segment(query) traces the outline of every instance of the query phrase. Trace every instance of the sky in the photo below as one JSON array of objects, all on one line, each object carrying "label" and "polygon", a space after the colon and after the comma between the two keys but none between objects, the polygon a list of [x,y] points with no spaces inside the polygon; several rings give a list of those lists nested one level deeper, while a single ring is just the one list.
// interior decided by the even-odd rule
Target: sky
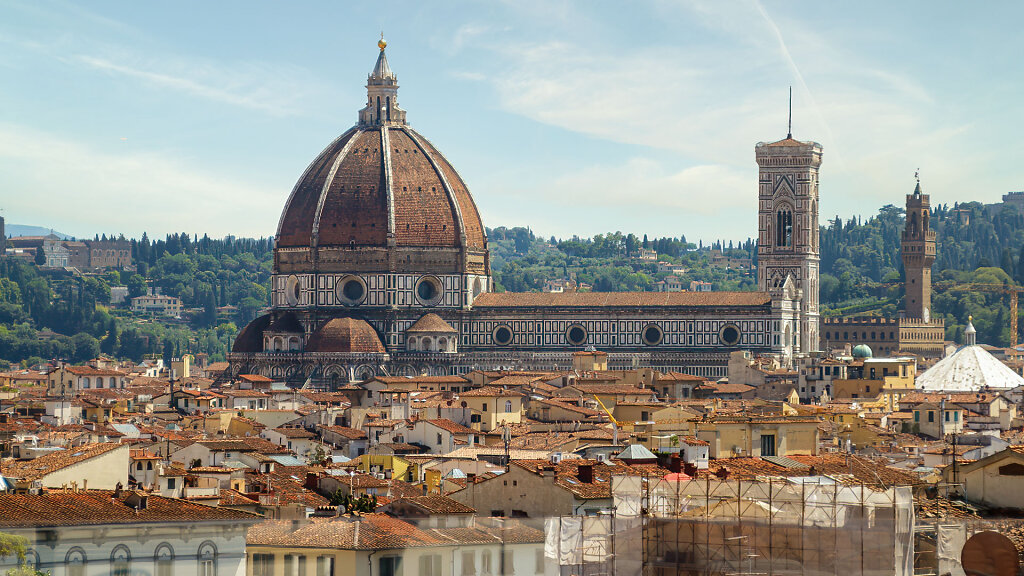
[{"label": "sky", "polygon": [[287,195],[306,166],[332,140],[355,123],[382,30],[409,123],[439,148],[467,182],[487,226],[528,226],[542,236],[588,236],[609,231],[710,240],[755,237],[757,182],[754,145],[786,137],[788,90],[793,87],[793,137],[820,142],[825,150],[820,177],[820,218],[869,216],[886,204],[902,205],[919,168],[922,186],[936,204],[972,200],[997,203],[1007,191],[1021,190],[1022,127],[1021,2],[991,2],[982,11],[965,2],[804,2],[757,0],[554,1],[348,2],[70,2],[0,0],[0,214],[10,223],[46,226],[79,237],[102,233],[160,236],[170,232],[261,237],[273,235]]}]

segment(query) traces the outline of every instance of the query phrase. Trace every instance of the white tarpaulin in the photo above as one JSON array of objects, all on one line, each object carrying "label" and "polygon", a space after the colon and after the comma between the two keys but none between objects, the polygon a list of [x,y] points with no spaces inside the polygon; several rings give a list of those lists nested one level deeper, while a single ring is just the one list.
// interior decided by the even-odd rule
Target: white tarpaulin
[{"label": "white tarpaulin", "polygon": [[953,576],[966,576],[960,561],[962,551],[967,539],[967,527],[961,523],[957,525],[940,525],[936,527],[936,549],[939,574],[949,574]]},{"label": "white tarpaulin", "polygon": [[612,525],[611,518],[607,516],[587,516],[582,519],[582,537],[583,561],[587,563],[607,562],[611,552],[611,543]]},{"label": "white tarpaulin", "polygon": [[566,516],[562,517],[546,518],[545,523],[545,557],[556,561],[561,565],[574,565],[582,563],[583,551],[583,523],[581,517]]}]

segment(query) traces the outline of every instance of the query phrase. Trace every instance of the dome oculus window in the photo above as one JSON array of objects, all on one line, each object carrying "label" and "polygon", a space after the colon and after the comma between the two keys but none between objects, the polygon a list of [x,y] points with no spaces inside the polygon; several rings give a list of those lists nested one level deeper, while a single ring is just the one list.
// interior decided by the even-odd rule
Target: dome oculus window
[{"label": "dome oculus window", "polygon": [[423,306],[434,306],[440,302],[442,295],[442,289],[440,281],[436,277],[428,276],[420,279],[417,283],[415,289],[415,293],[418,300]]},{"label": "dome oculus window", "polygon": [[337,284],[336,291],[336,295],[339,301],[346,305],[356,305],[362,302],[366,294],[366,290],[364,282],[357,276],[346,276]]},{"label": "dome oculus window", "polygon": [[644,343],[649,346],[654,346],[660,344],[664,338],[664,333],[660,326],[653,324],[649,324],[643,329],[642,338]]},{"label": "dome oculus window", "polygon": [[567,341],[572,345],[578,346],[585,343],[588,335],[586,330],[581,324],[573,324],[568,327],[566,334]]},{"label": "dome oculus window", "polygon": [[738,326],[734,324],[727,324],[720,331],[719,335],[721,343],[726,346],[734,346],[739,344],[741,334]]},{"label": "dome oculus window", "polygon": [[294,275],[291,275],[287,278],[285,290],[285,295],[288,305],[293,306],[297,306],[299,302],[301,292],[301,288],[298,277]]},{"label": "dome oculus window", "polygon": [[508,325],[499,325],[494,330],[492,336],[495,343],[499,345],[506,346],[512,343],[513,337],[513,331]]}]

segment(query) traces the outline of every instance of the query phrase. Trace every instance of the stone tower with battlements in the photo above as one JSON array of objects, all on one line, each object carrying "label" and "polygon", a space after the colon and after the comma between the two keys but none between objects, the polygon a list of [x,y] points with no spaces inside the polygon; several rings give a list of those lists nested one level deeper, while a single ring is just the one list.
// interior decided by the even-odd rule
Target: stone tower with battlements
[{"label": "stone tower with battlements", "polygon": [[905,275],[905,295],[904,308],[906,318],[930,321],[931,309],[931,269],[936,255],[936,234],[930,225],[930,200],[928,195],[922,193],[919,181],[914,191],[906,196],[906,224],[902,235],[901,252]]},{"label": "stone tower with battlements", "polygon": [[759,166],[758,251],[758,288],[778,296],[789,278],[801,294],[799,321],[793,326],[783,327],[783,334],[791,338],[801,352],[816,350],[819,345],[819,230],[818,222],[819,170],[822,158],[822,148],[819,143],[794,140],[790,134],[786,139],[771,143],[758,143],[755,148],[756,160]]}]

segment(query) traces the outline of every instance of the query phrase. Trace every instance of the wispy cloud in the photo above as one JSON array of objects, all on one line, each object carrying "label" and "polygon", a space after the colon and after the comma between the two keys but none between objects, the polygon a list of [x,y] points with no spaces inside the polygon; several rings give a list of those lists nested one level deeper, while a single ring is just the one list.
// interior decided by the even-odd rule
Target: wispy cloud
[{"label": "wispy cloud", "polygon": [[210,62],[186,61],[178,59],[168,59],[163,62],[131,56],[124,57],[124,61],[84,54],[77,54],[66,61],[113,75],[139,80],[153,88],[173,90],[199,98],[283,116],[292,116],[304,113],[299,102],[306,91],[305,87],[316,84],[307,72],[291,67],[275,67],[253,63],[237,63],[228,67]]},{"label": "wispy cloud", "polygon": [[84,234],[102,230],[139,234],[143,231],[160,233],[181,230],[202,232],[225,230],[224,219],[229,216],[234,234],[265,235],[272,232],[280,204],[280,190],[286,182],[276,186],[263,182],[242,181],[194,165],[175,157],[158,153],[133,151],[127,142],[123,150],[113,149],[104,150],[56,135],[14,124],[0,124],[0,170],[8,174],[5,183],[5,206],[9,220],[30,223],[39,222],[73,233]]},{"label": "wispy cloud", "polygon": [[[492,84],[503,109],[539,122],[609,141],[679,153],[678,167],[631,162],[603,171],[595,168],[581,174],[569,167],[559,181],[559,193],[600,203],[605,190],[619,189],[651,206],[688,212],[680,216],[694,222],[693,214],[714,214],[725,201],[749,203],[756,193],[753,147],[756,142],[785,136],[787,87],[794,83],[794,137],[822,141],[826,156],[822,179],[822,213],[861,213],[885,202],[899,202],[915,166],[930,158],[957,158],[957,167],[937,161],[930,174],[944,177],[943,187],[961,183],[970,188],[971,174],[985,172],[987,159],[967,146],[972,126],[942,116],[933,95],[918,80],[892,67],[890,62],[866,60],[863,53],[788,15],[770,14],[758,0],[732,3],[692,1],[670,4],[689,13],[672,17],[694,19],[723,39],[695,46],[641,44],[611,47],[598,36],[543,42],[484,37],[481,41],[494,57],[487,68],[476,71]],[[726,177],[709,177],[716,170]]]}]

